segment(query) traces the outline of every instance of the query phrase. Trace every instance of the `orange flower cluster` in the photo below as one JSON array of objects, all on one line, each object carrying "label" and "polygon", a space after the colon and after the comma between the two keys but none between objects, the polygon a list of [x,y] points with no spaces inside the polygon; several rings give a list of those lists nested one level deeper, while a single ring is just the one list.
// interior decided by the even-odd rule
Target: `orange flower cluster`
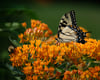
[{"label": "orange flower cluster", "polygon": [[22,33],[18,36],[20,39],[20,43],[28,42],[28,41],[36,39],[41,39],[42,41],[47,39],[52,33],[52,32],[49,28],[47,24],[43,23],[40,22],[42,21],[37,20],[33,20],[32,18],[31,23],[31,28],[27,28],[27,24],[25,23],[26,22],[22,23],[23,28],[24,26],[26,30],[23,35],[23,33]]},{"label": "orange flower cluster", "polygon": [[96,80],[94,79],[99,80],[100,80],[100,66],[94,66],[96,67],[91,67],[87,70],[86,71],[78,70],[66,71],[64,74],[63,80]]},{"label": "orange flower cluster", "polygon": [[[75,42],[63,43],[56,43],[55,36],[54,36],[49,37],[51,34],[52,32],[47,26],[47,25],[37,20],[31,20],[31,28],[25,29],[27,30],[23,33],[25,34],[20,34],[19,37],[21,39],[20,43],[26,42],[30,42],[27,44],[22,44],[24,45],[16,48],[15,47],[14,53],[10,54],[10,61],[12,62],[12,66],[21,67],[22,70],[21,70],[26,76],[26,80],[40,80],[57,79],[61,79],[61,76],[64,75],[63,80],[76,80],[76,79],[80,80],[84,80],[88,79],[89,80],[98,79],[98,80],[100,79],[99,74],[100,76],[100,66],[91,67],[91,64],[94,63],[100,64],[100,40],[97,41],[97,40],[90,38],[86,38],[87,43],[83,44]],[[71,69],[71,68],[74,64],[75,70]],[[26,27],[26,25],[24,22],[23,27]],[[46,37],[48,37],[50,38],[48,39],[46,39]],[[44,36],[46,35],[50,35],[48,36]],[[63,68],[61,67],[62,65],[63,67]],[[39,35],[42,34],[41,36]],[[90,63],[89,61],[90,59]]]},{"label": "orange flower cluster", "polygon": [[[25,75],[26,73],[26,77],[29,76],[27,77],[31,76],[33,77],[32,75],[34,74],[40,78],[42,79],[46,79],[45,80],[49,78],[50,77],[54,77],[54,68],[52,67],[48,67],[48,65],[53,65],[51,64],[55,65],[56,63],[60,63],[65,60],[61,57],[65,55],[61,55],[58,53],[60,49],[59,45],[58,47],[55,45],[53,45],[51,46],[43,42],[42,44],[41,40],[38,40],[34,41],[30,41],[30,44],[28,45],[24,45],[21,47],[17,47],[14,52],[14,54],[13,52],[10,56],[10,61],[12,61],[12,65],[17,67],[18,66],[23,66],[25,63],[25,67],[23,67],[23,71]],[[40,46],[41,44],[41,48]],[[31,64],[32,62],[32,66]]]},{"label": "orange flower cluster", "polygon": [[28,45],[24,45],[21,47],[17,47],[14,52],[14,54],[13,52],[10,56],[9,54],[10,58],[10,61],[14,62],[12,64],[12,66],[17,66],[15,67],[20,66],[22,66],[28,59],[28,52],[29,48]]}]

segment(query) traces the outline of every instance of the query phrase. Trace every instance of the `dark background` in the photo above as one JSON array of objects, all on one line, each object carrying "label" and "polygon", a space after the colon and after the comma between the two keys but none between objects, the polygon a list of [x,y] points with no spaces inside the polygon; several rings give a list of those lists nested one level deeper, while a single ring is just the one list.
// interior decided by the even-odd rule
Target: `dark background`
[{"label": "dark background", "polygon": [[[11,44],[11,43],[8,38],[8,37],[12,35],[15,36],[20,33],[20,32],[24,30],[21,27],[20,23],[25,22],[29,23],[28,24],[28,27],[30,27],[30,20],[32,19],[36,19],[40,20],[45,23],[50,27],[53,32],[53,34],[57,34],[57,30],[60,19],[62,15],[71,10],[75,10],[76,14],[77,25],[80,26],[84,27],[86,29],[91,32],[91,37],[97,39],[97,40],[100,39],[99,32],[100,34],[100,4],[98,0],[79,0],[81,1],[75,0],[15,0],[2,0],[4,1],[0,1],[0,80],[13,80],[15,79],[8,67],[7,68],[6,64],[9,63],[9,55],[7,51],[8,46]],[[12,28],[12,24],[14,23],[18,23],[17,28],[15,24],[15,26],[13,26],[13,30],[12,31],[8,31]],[[6,23],[10,23],[10,26],[7,24],[6,26]],[[16,34],[12,32],[14,32],[15,30]],[[8,25],[8,28],[7,26]]]}]

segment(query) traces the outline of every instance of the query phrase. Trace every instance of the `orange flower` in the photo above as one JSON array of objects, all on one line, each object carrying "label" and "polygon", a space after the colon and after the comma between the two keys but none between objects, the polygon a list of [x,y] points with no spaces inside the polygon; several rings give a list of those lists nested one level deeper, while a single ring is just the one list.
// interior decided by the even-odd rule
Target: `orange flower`
[{"label": "orange flower", "polygon": [[32,28],[36,27],[36,20],[31,20],[31,26]]},{"label": "orange flower", "polygon": [[71,72],[70,71],[66,71],[64,74],[64,76],[63,80],[72,80],[71,75],[70,76]]},{"label": "orange flower", "polygon": [[33,30],[30,28],[26,29],[26,31],[24,33],[24,35],[28,36],[33,34]]},{"label": "orange flower", "polygon": [[52,32],[49,28],[48,30],[48,34],[50,34],[51,36]]},{"label": "orange flower", "polygon": [[32,76],[28,75],[27,77],[26,75],[26,80],[32,80]]},{"label": "orange flower", "polygon": [[28,53],[29,48],[28,45],[23,45],[22,51],[24,52],[22,53]]},{"label": "orange flower", "polygon": [[100,66],[95,66],[95,70],[99,72],[100,70]]},{"label": "orange flower", "polygon": [[42,24],[40,26],[42,30],[48,30],[48,25],[44,23],[40,23]]},{"label": "orange flower", "polygon": [[53,53],[50,53],[49,56],[51,58],[53,58]]},{"label": "orange flower", "polygon": [[21,39],[22,39],[24,35],[21,33],[21,34],[17,36]]},{"label": "orange flower", "polygon": [[46,65],[44,68],[44,71],[48,72],[46,71],[48,71],[48,67]]},{"label": "orange flower", "polygon": [[98,73],[99,72],[95,72],[93,75],[93,78],[97,78],[99,76]]},{"label": "orange flower", "polygon": [[63,61],[65,60],[61,57],[63,56],[57,56],[56,62],[57,61],[60,65],[62,61]]},{"label": "orange flower", "polygon": [[36,31],[37,35],[38,36],[40,37],[43,36],[43,31],[41,29],[37,29],[37,33]]},{"label": "orange flower", "polygon": [[61,73],[57,71],[56,74],[56,79],[59,79],[61,75]]},{"label": "orange flower", "polygon": [[38,66],[40,63],[40,61],[34,61],[33,65],[36,66]]},{"label": "orange flower", "polygon": [[41,72],[36,68],[35,67],[34,72],[35,74],[39,74]]},{"label": "orange flower", "polygon": [[29,65],[25,67],[23,67],[23,70],[24,74],[31,74],[32,72],[32,67],[33,66]]},{"label": "orange flower", "polygon": [[72,70],[72,74],[76,74],[77,72],[77,70]]},{"label": "orange flower", "polygon": [[37,69],[41,71],[42,69],[43,71],[43,69],[42,65],[38,66],[37,65]]},{"label": "orange flower", "polygon": [[42,23],[40,22],[42,21],[36,20],[36,22],[38,25]]},{"label": "orange flower", "polygon": [[27,25],[25,21],[24,23],[23,21],[22,26],[26,28]]},{"label": "orange flower", "polygon": [[49,72],[54,72],[54,67],[50,67],[49,70]]},{"label": "orange flower", "polygon": [[86,74],[86,78],[89,78],[89,74]]},{"label": "orange flower", "polygon": [[41,40],[36,40],[36,45],[38,48],[41,43]]},{"label": "orange flower", "polygon": [[82,70],[78,70],[78,74],[80,75],[84,72]]},{"label": "orange flower", "polygon": [[71,72],[70,71],[66,71],[64,74],[64,75],[71,74]]},{"label": "orange flower", "polygon": [[33,78],[33,80],[38,80],[38,76],[34,75]]},{"label": "orange flower", "polygon": [[45,37],[49,37],[49,34],[47,30],[44,35]]}]

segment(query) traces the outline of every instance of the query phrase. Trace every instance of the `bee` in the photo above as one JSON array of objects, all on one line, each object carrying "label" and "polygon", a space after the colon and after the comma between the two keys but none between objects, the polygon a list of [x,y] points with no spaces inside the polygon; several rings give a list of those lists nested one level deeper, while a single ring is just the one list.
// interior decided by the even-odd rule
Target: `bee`
[{"label": "bee", "polygon": [[8,50],[9,54],[14,53],[15,49],[15,46],[11,45],[8,47]]}]

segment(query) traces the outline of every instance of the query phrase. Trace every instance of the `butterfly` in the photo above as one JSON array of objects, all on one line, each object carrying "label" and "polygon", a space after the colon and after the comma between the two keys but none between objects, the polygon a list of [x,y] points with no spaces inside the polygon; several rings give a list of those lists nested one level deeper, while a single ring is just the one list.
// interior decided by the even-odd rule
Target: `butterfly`
[{"label": "butterfly", "polygon": [[65,15],[63,15],[60,21],[58,29],[58,38],[55,39],[59,42],[71,42],[72,41],[84,44],[85,43],[87,42],[83,39],[86,37],[86,33],[87,33],[89,32],[84,32],[78,27],[76,22],[75,11],[73,10],[68,13],[65,13]]}]

